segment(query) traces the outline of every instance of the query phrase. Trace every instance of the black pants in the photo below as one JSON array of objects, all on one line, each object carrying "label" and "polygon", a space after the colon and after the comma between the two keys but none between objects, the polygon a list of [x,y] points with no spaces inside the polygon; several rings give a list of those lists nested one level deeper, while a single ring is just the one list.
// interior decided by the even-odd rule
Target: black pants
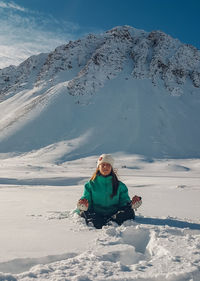
[{"label": "black pants", "polygon": [[135,216],[134,210],[131,208],[131,204],[129,203],[124,207],[120,209],[114,214],[107,216],[102,215],[91,211],[82,211],[80,215],[85,218],[87,224],[91,223],[93,224],[95,228],[99,229],[103,227],[102,226],[107,224],[111,221],[115,222],[119,225],[121,225],[124,221],[129,220],[134,220]]}]

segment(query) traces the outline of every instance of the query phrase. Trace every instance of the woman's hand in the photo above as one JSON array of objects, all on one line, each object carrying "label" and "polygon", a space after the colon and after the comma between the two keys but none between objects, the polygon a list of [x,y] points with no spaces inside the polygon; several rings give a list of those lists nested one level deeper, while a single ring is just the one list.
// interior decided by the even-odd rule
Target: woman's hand
[{"label": "woman's hand", "polygon": [[85,199],[80,199],[77,204],[77,208],[81,211],[87,211],[89,206],[89,204],[88,200],[84,198]]},{"label": "woman's hand", "polygon": [[141,206],[142,202],[142,198],[139,196],[135,195],[132,199],[131,204],[132,202],[132,208],[133,210],[137,210],[137,208],[139,208]]}]

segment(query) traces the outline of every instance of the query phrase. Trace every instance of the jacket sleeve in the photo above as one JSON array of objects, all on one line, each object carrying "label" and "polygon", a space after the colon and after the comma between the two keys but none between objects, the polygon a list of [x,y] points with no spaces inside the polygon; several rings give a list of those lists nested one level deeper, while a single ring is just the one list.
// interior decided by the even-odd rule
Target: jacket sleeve
[{"label": "jacket sleeve", "polygon": [[85,199],[84,198],[88,200],[89,204],[89,208],[91,207],[92,203],[91,187],[91,186],[90,182],[87,182],[84,187],[84,192],[82,197],[81,198],[81,199]]},{"label": "jacket sleeve", "polygon": [[126,185],[120,182],[120,186],[119,201],[119,206],[121,207],[125,207],[123,206],[127,205],[127,203],[131,201],[128,193],[128,189]]}]

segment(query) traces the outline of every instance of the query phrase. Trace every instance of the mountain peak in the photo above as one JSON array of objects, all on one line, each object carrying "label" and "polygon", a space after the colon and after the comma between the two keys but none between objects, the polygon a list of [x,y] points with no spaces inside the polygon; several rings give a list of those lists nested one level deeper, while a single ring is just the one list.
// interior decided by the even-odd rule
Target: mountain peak
[{"label": "mountain peak", "polygon": [[[86,142],[81,144],[85,151],[101,152],[101,147],[106,151],[116,151],[123,150],[128,152],[156,156],[169,155],[173,156],[200,155],[199,147],[200,135],[197,131],[195,120],[199,120],[200,89],[200,51],[190,45],[184,44],[161,31],[146,32],[129,26],[118,26],[101,34],[89,34],[83,38],[58,47],[50,53],[31,57],[17,67],[10,67],[0,70],[0,108],[2,119],[0,123],[0,135],[1,151],[17,150],[26,151],[43,147],[64,140],[75,140],[84,135],[90,136]],[[24,143],[20,140],[22,135],[24,139]],[[185,130],[186,126],[188,131],[186,136]],[[52,128],[48,130],[51,123]]]},{"label": "mountain peak", "polygon": [[[102,34],[98,35],[90,34],[84,38],[69,43],[58,47],[52,53],[31,57],[17,67],[10,67],[0,71],[0,78],[1,96],[11,90],[17,89],[23,85],[31,83],[37,86],[43,83],[50,86],[62,81],[70,80],[68,88],[72,95],[83,95],[87,93],[96,92],[108,80],[114,78],[125,69],[127,65],[133,65],[131,70],[129,66],[129,73],[127,73],[130,77],[140,79],[151,79],[152,83],[156,85],[158,80],[162,80],[164,85],[171,95],[181,95],[183,86],[187,80],[191,80],[192,84],[196,87],[200,87],[200,52],[193,46],[184,44],[161,31],[146,32],[126,25],[124,26],[118,26]],[[35,72],[35,76],[30,78],[30,71]]]}]

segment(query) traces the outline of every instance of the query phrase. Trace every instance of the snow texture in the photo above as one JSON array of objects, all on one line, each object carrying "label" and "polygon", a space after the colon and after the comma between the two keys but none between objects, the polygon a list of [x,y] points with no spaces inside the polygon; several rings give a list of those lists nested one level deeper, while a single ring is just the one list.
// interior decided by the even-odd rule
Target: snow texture
[{"label": "snow texture", "polygon": [[49,280],[85,280],[100,280],[161,281],[198,281],[200,277],[200,253],[199,186],[199,173],[200,169],[199,160],[159,160],[152,162],[137,156],[118,153],[114,155],[119,176],[127,184],[131,197],[135,194],[141,195],[143,199],[143,204],[137,212],[135,221],[126,221],[121,227],[113,223],[98,230],[91,226],[87,227],[83,219],[73,212],[77,201],[83,191],[83,183],[88,180],[95,166],[97,156],[82,158],[78,160],[69,161],[61,165],[54,164],[56,153],[44,153],[40,152],[18,156],[1,155],[0,166],[0,217],[1,221],[0,244],[0,280],[14,281]]}]

